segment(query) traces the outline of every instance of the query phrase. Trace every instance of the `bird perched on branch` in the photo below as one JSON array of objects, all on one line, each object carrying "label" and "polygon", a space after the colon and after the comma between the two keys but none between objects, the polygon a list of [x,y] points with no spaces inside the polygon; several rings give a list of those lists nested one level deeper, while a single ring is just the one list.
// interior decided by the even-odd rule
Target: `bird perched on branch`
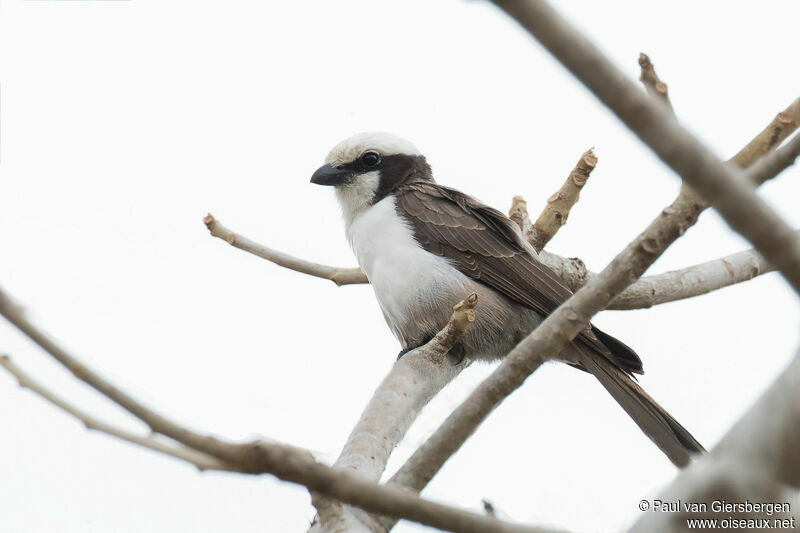
[{"label": "bird perched on branch", "polygon": [[[502,213],[457,190],[435,183],[427,159],[408,141],[387,133],[360,133],[341,142],[330,151],[325,164],[312,175],[311,183],[333,186],[344,215],[346,234],[362,270],[370,281],[388,325],[401,344],[404,353],[428,342],[447,324],[453,305],[474,291],[482,304],[474,322],[454,349],[456,358],[493,360],[503,357],[572,294],[560,278],[539,260],[535,251],[522,237],[515,224]],[[590,324],[559,355],[560,360],[593,374],[647,435],[677,466],[687,466],[691,454],[705,451],[692,435],[634,381],[633,374],[643,373],[641,360],[631,348]]]}]

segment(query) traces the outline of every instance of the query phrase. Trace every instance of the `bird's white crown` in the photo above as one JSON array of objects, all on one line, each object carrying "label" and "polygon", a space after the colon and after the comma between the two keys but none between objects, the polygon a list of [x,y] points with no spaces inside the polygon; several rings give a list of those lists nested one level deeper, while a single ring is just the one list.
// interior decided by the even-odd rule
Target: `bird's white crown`
[{"label": "bird's white crown", "polygon": [[354,135],[340,142],[331,150],[326,159],[326,163],[335,166],[345,164],[353,161],[359,157],[365,152],[371,150],[377,151],[382,156],[399,154],[412,155],[422,155],[411,142],[392,134],[384,132],[362,132]]}]

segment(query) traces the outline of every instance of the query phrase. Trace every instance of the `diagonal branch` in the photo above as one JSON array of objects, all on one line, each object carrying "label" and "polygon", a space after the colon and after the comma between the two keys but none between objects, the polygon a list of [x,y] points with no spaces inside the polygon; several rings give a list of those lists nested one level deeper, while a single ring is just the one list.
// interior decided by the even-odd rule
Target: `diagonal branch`
[{"label": "diagonal branch", "polygon": [[[715,448],[680,474],[658,497],[664,501],[676,501],[707,502],[707,509],[714,510],[709,502],[724,500],[737,502],[752,501],[773,502],[792,501],[786,498],[788,488],[790,498],[800,486],[800,418],[800,400],[797,393],[800,388],[800,351],[788,367],[727,433]],[[686,513],[649,513],[642,515],[630,531],[634,533],[653,533],[685,530],[687,518],[727,518],[730,513],[693,515]],[[756,513],[757,518],[765,518],[765,513]]]},{"label": "diagonal branch", "polygon": [[509,14],[527,30],[627,125],[646,144],[690,186],[715,207],[730,226],[753,244],[786,279],[795,290],[800,293],[800,246],[787,223],[754,193],[754,186],[734,166],[723,164],[692,134],[678,123],[669,111],[644,94],[589,41],[576,30],[543,0],[494,0],[496,4]]},{"label": "diagonal branch", "polygon": [[[625,290],[606,309],[637,309],[696,296],[751,279],[757,276],[774,270],[757,251],[751,249],[708,262],[661,274],[641,278]],[[793,164],[800,155],[800,134],[795,135],[774,152],[753,162],[750,158],[760,153],[750,148],[763,145],[763,138],[774,134],[776,122],[782,117],[788,117],[790,112],[794,112],[795,120],[791,128],[784,129],[784,135],[789,135],[800,121],[800,98],[791,106],[750,142],[739,154],[747,154],[747,158],[738,156],[742,165],[750,165],[747,172],[754,184],[762,184],[771,179]],[[543,251],[539,258],[558,274],[572,290],[576,291],[596,274],[587,270],[584,263],[576,258],[565,259],[559,256]],[[697,217],[707,205],[701,201],[691,202],[697,196],[687,187],[681,194],[683,202],[676,201],[669,209],[673,209],[675,205],[684,204],[687,218]]]},{"label": "diagonal branch", "polygon": [[[467,359],[455,364],[446,356],[474,320],[477,295],[473,294],[455,306],[449,322],[430,342],[406,354],[397,361],[389,373],[376,390],[350,435],[333,468],[350,471],[364,479],[377,482],[385,470],[389,458],[423,408],[468,365]],[[348,529],[338,524],[350,525],[351,514],[357,519],[364,520],[354,509],[330,504],[329,499],[313,493],[312,500],[319,513],[324,529],[329,532]],[[327,513],[320,507],[325,505]]]},{"label": "diagonal branch", "polygon": [[155,432],[168,437],[198,452],[212,456],[240,472],[252,474],[270,473],[283,480],[303,485],[312,490],[379,515],[403,518],[445,530],[469,533],[496,532],[519,533],[547,533],[545,529],[508,523],[420,498],[417,494],[399,488],[380,485],[349,473],[331,468],[314,460],[309,451],[278,443],[259,441],[244,443],[234,443],[196,432],[166,418],[123,391],[84,364],[62,347],[43,330],[31,322],[21,306],[15,303],[4,291],[0,290],[0,314],[80,379],[149,426]]},{"label": "diagonal branch", "polygon": [[[590,278],[580,290],[546,319],[543,323],[509,353],[497,369],[477,387],[437,430],[412,456],[390,481],[420,491],[493,410],[545,361],[553,357],[584,328],[594,314],[605,307],[624,289],[640,276],[666,249],[696,222],[698,216],[708,206],[688,187],[684,187],[673,203],[669,206],[599,274]],[[781,167],[776,161],[785,162],[784,154],[774,152],[766,157],[767,161],[755,166],[747,176],[751,183],[760,183],[769,178],[766,174]],[[741,152],[749,155],[739,157],[738,162],[743,165],[751,165],[760,154],[758,149],[749,150],[750,145],[763,146],[763,131]],[[800,119],[785,123],[778,142],[787,136],[800,124]],[[695,175],[701,181],[703,175]],[[772,129],[773,123],[765,131]]]},{"label": "diagonal branch", "polygon": [[546,245],[554,236],[559,229],[566,223],[570,210],[578,200],[580,192],[586,183],[597,162],[597,158],[591,149],[584,153],[560,189],[548,199],[547,203],[537,219],[526,233],[527,239],[537,252],[541,252]]},{"label": "diagonal branch", "polygon": [[216,458],[184,446],[166,443],[161,440],[154,434],[143,436],[107,423],[76,407],[61,398],[39,383],[14,364],[8,356],[2,355],[0,359],[0,365],[16,378],[20,386],[28,389],[40,396],[47,401],[81,421],[87,429],[95,430],[131,443],[183,460],[192,464],[200,470],[210,470],[239,471],[234,467]]},{"label": "diagonal branch", "polygon": [[217,221],[212,215],[208,214],[204,219],[205,224],[212,236],[225,240],[230,245],[265,259],[285,268],[313,276],[333,281],[337,286],[368,283],[367,278],[359,268],[341,268],[310,262],[270,248],[255,242],[241,235],[234,233]]}]

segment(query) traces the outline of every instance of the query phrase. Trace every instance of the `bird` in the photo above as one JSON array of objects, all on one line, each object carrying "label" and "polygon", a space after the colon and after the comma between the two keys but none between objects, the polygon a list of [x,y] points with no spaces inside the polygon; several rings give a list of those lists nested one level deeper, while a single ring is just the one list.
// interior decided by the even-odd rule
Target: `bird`
[{"label": "bird", "polygon": [[[491,361],[501,359],[572,294],[561,278],[542,262],[531,245],[523,238],[516,224],[499,211],[458,190],[436,183],[426,158],[410,141],[386,132],[362,132],[345,139],[331,149],[323,165],[312,174],[311,183],[333,187],[344,218],[345,233],[359,265],[369,281],[388,326],[401,345],[401,355],[427,343],[448,323],[454,305],[468,295],[476,292],[480,306],[474,321],[451,352],[456,361],[462,359]],[[676,467],[688,466],[693,456],[705,451],[701,444],[639,385],[633,376],[643,373],[642,361],[632,348],[591,324],[558,354],[557,359],[593,375]]]}]

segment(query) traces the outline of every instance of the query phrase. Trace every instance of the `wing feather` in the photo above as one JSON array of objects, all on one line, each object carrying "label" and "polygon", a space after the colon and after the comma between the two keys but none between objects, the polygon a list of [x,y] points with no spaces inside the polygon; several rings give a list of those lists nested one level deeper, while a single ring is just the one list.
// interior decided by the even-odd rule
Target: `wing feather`
[{"label": "wing feather", "polygon": [[[573,294],[557,275],[532,255],[513,222],[501,213],[456,190],[428,181],[416,181],[405,184],[395,191],[397,209],[410,223],[417,241],[429,252],[449,259],[463,274],[499,292],[514,301],[546,317]],[[593,327],[579,334],[576,340],[587,348],[606,357],[627,372],[642,373],[641,361],[629,347]]]}]

